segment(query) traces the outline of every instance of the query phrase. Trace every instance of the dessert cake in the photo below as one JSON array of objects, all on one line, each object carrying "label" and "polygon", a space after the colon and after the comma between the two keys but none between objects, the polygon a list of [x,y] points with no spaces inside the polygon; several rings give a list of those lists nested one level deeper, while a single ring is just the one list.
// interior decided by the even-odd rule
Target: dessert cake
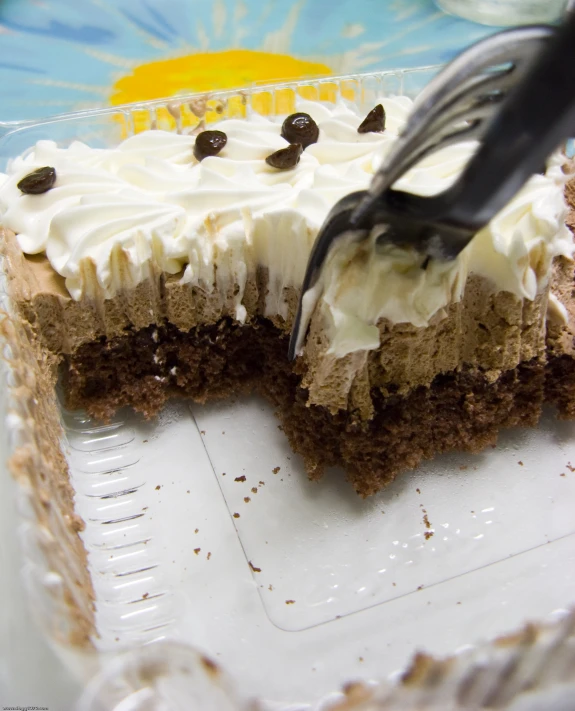
[{"label": "dessert cake", "polygon": [[[334,249],[327,261],[303,349],[292,364],[287,360],[287,347],[308,256],[320,226],[333,204],[346,194],[366,187],[408,115],[412,101],[403,97],[383,98],[367,116],[350,104],[302,101],[284,121],[259,115],[219,121],[215,129],[188,136],[154,129],[132,136],[113,149],[92,148],[78,141],[64,148],[43,140],[12,163],[0,182],[0,220],[9,291],[20,318],[49,359],[54,382],[59,368],[68,405],[105,419],[126,404],[152,417],[172,395],[202,401],[256,391],[272,402],[293,449],[302,455],[310,478],[319,479],[327,467],[341,464],[355,490],[363,497],[375,493],[401,472],[436,454],[455,449],[477,452],[495,441],[501,427],[536,425],[545,402],[555,405],[561,418],[575,417],[573,239],[575,188],[566,159],[557,154],[453,262],[425,261],[418,254],[394,247],[379,248],[374,239]],[[430,157],[401,180],[396,187],[425,195],[441,191],[453,181],[474,145],[460,143]]]}]

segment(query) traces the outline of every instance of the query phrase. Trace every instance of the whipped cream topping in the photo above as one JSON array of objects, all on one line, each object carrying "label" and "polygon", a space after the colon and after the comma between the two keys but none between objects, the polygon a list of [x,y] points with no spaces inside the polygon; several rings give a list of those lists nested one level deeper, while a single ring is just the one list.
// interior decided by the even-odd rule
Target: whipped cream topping
[{"label": "whipped cream topping", "polygon": [[[321,223],[334,202],[347,193],[365,187],[403,122],[412,102],[404,98],[385,100],[389,127],[384,134],[357,134],[361,117],[343,102],[336,106],[302,101],[297,110],[309,112],[320,126],[320,139],[306,150],[293,170],[279,171],[265,164],[265,157],[289,144],[281,137],[281,119],[255,115],[246,120],[226,119],[217,125],[229,138],[220,155],[198,162],[193,156],[194,137],[153,130],[135,135],[112,149],[93,149],[77,141],[64,150],[51,141],[40,141],[28,154],[14,160],[0,185],[0,213],[4,226],[16,232],[23,252],[33,254],[45,251],[53,268],[66,279],[66,285],[74,300],[100,292],[112,299],[119,290],[133,287],[155,270],[174,274],[184,270],[184,280],[206,285],[214,282],[213,265],[218,264],[218,280],[233,279],[242,286],[246,274],[257,265],[267,266],[276,288],[269,298],[268,310],[285,315],[281,289],[301,283],[310,249]],[[44,164],[57,168],[56,187],[41,195],[22,195],[17,187],[18,180]],[[128,257],[129,271],[115,269],[119,249]],[[85,263],[94,263],[97,283],[89,283],[92,272]],[[238,311],[241,315],[241,289],[237,296]]]},{"label": "whipped cream topping", "polygon": [[[242,300],[247,277],[263,265],[270,275],[265,315],[289,315],[284,287],[301,286],[309,253],[321,224],[335,202],[348,193],[365,188],[402,127],[413,103],[407,97],[382,98],[387,116],[386,132],[361,134],[356,131],[364,116],[351,105],[300,101],[296,110],[308,112],[319,125],[319,141],[305,149],[296,168],[279,171],[265,164],[265,157],[289,144],[280,136],[282,116],[223,120],[216,125],[229,139],[219,155],[199,162],[193,156],[194,137],[156,130],[139,133],[112,149],[95,149],[77,141],[65,149],[44,140],[10,164],[7,175],[0,175],[0,218],[3,225],[16,233],[23,252],[30,254],[45,252],[53,268],[63,276],[72,299],[112,297],[158,273],[181,274],[181,279],[208,290],[235,285],[236,318],[242,322],[247,315]],[[433,262],[422,271],[419,256],[395,249],[375,250],[375,242],[359,245],[350,243],[331,255],[316,294],[333,327],[332,351],[339,355],[380,345],[376,324],[380,318],[422,325],[453,300],[459,299],[469,271],[485,275],[499,288],[532,300],[547,276],[550,260],[557,254],[572,255],[572,236],[564,225],[566,212],[562,187],[565,180],[558,158],[544,176],[538,174],[454,262]],[[397,183],[397,187],[426,195],[441,191],[454,181],[474,144],[455,145],[429,158]],[[34,169],[48,165],[57,168],[56,186],[42,195],[22,195],[16,184]]]}]

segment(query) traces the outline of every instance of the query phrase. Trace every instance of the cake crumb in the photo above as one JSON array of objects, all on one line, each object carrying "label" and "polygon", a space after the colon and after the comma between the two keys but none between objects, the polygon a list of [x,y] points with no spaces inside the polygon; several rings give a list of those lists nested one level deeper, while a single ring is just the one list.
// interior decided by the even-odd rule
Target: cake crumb
[{"label": "cake crumb", "polygon": [[247,496],[243,498],[245,503],[249,503],[251,500],[251,498]]},{"label": "cake crumb", "polygon": [[561,477],[565,477],[567,475],[565,473],[561,473],[560,475]]},{"label": "cake crumb", "polygon": [[142,597],[144,599],[148,598],[149,594],[148,592],[147,592],[143,594]]},{"label": "cake crumb", "polygon": [[359,662],[362,663],[364,662],[364,658],[360,656],[359,658]]},{"label": "cake crumb", "polygon": [[427,529],[429,529],[432,527],[428,517],[427,513],[424,508],[423,513],[424,511],[423,521]]},{"label": "cake crumb", "polygon": [[250,567],[253,572],[259,573],[261,572],[261,568],[254,566],[252,562],[250,561],[248,561]]},{"label": "cake crumb", "polygon": [[246,476],[244,475],[237,477],[233,480],[236,482],[245,482],[246,480]]},{"label": "cake crumb", "polygon": [[258,490],[257,487],[253,487],[252,486],[251,491],[253,494],[257,494]]},{"label": "cake crumb", "polygon": [[517,463],[519,464],[517,465],[524,466],[524,464],[520,459]]},{"label": "cake crumb", "polygon": [[161,489],[161,485],[157,485],[155,488],[155,490],[159,490]]},{"label": "cake crumb", "polygon": [[396,584],[395,581],[394,583],[393,581],[392,584],[395,588]]},{"label": "cake crumb", "polygon": [[203,435],[207,434],[206,433],[204,430],[200,430],[200,434]]},{"label": "cake crumb", "polygon": [[217,666],[212,660],[205,656],[201,656],[200,659],[201,662],[205,668],[208,674],[212,676],[215,676],[220,672]]},{"label": "cake crumb", "polygon": [[272,471],[274,474],[278,474],[281,468],[278,466],[277,466],[273,468]]},{"label": "cake crumb", "polygon": [[197,527],[194,532],[196,535],[199,531],[199,530]]},{"label": "cake crumb", "polygon": [[269,584],[268,589],[269,591],[273,591],[273,585],[271,584]]},{"label": "cake crumb", "polygon": [[233,517],[237,519],[240,518],[240,514],[236,512],[236,513],[233,514]]},{"label": "cake crumb", "polygon": [[186,493],[189,494],[190,494],[190,490],[187,490]]},{"label": "cake crumb", "polygon": [[417,590],[422,590],[424,586],[422,585],[421,585],[417,587]]},{"label": "cake crumb", "polygon": [[212,552],[208,552],[207,555],[207,560],[210,560],[212,554],[210,553]]},{"label": "cake crumb", "polygon": [[435,534],[431,531],[425,531],[424,534],[425,539],[428,540]]},{"label": "cake crumb", "polygon": [[222,476],[226,476],[226,472],[224,472],[223,471]]},{"label": "cake crumb", "polygon": [[295,603],[295,600],[286,600],[285,603],[286,605],[290,605]]},{"label": "cake crumb", "polygon": [[143,443],[148,443],[148,439],[145,439],[144,438]]},{"label": "cake crumb", "polygon": [[566,466],[567,469],[571,472],[575,472],[575,466],[574,468],[571,464],[571,462],[568,462]]},{"label": "cake crumb", "polygon": [[421,494],[421,492],[419,488],[416,488],[416,492],[419,494]]},{"label": "cake crumb", "polygon": [[195,548],[194,551],[195,554],[198,555],[199,555],[199,554],[201,550],[201,548]]},{"label": "cake crumb", "polygon": [[266,482],[262,481],[257,482],[259,483],[259,486],[263,486],[266,484],[264,483]]}]

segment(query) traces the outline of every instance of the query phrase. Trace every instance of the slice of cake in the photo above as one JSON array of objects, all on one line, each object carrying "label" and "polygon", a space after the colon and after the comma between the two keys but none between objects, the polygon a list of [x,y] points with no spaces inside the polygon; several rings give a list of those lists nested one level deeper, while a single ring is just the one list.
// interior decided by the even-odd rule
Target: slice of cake
[{"label": "slice of cake", "polygon": [[[179,395],[201,402],[255,390],[271,400],[294,450],[303,456],[309,476],[317,480],[327,466],[342,465],[359,495],[374,494],[401,472],[436,454],[455,449],[476,452],[495,441],[501,427],[537,424],[544,402],[555,403],[562,418],[575,416],[575,362],[573,358],[573,218],[566,201],[575,206],[575,186],[564,158],[554,156],[545,175],[535,175],[515,199],[470,244],[456,260],[424,262],[420,255],[396,248],[378,249],[374,241],[341,247],[330,255],[303,350],[294,363],[287,362],[287,346],[308,256],[320,226],[332,205],[346,194],[366,187],[411,110],[409,98],[384,98],[367,117],[350,105],[302,101],[296,114],[280,119],[258,116],[221,120],[214,129],[194,136],[151,130],[135,135],[114,148],[96,149],[77,142],[65,148],[44,140],[13,161],[0,184],[0,222],[10,293],[22,319],[59,364],[68,405],[106,419],[125,404],[153,417],[169,397]],[[452,183],[474,146],[461,143],[425,160],[397,184],[400,188],[423,194],[437,193]]]}]

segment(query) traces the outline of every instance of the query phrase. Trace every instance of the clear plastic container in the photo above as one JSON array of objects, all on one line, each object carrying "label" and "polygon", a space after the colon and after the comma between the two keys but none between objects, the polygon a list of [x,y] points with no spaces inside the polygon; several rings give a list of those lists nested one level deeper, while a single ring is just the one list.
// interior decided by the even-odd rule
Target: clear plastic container
[{"label": "clear plastic container", "polygon": [[[337,470],[318,484],[307,481],[300,458],[291,452],[268,405],[256,397],[202,406],[172,402],[153,423],[125,410],[105,427],[82,414],[61,409],[62,442],[75,492],[75,509],[87,524],[82,534],[94,589],[96,633],[88,646],[69,645],[76,620],[59,560],[71,566],[75,554],[35,516],[34,491],[23,479],[17,485],[2,471],[0,538],[4,546],[3,579],[12,612],[3,622],[9,631],[2,673],[11,703],[47,705],[43,699],[56,698],[54,708],[70,708],[79,687],[87,686],[79,710],[113,709],[127,696],[133,709],[155,708],[151,700],[171,698],[171,708],[233,708],[230,693],[240,699],[259,698],[264,709],[318,709],[351,679],[382,679],[405,666],[416,648],[442,655],[566,608],[573,602],[575,586],[575,473],[575,423],[557,423],[548,412],[538,429],[504,432],[498,447],[476,456],[453,454],[438,458],[405,475],[380,494],[364,502],[356,497]],[[345,97],[367,111],[379,95],[416,95],[438,69],[432,67],[182,97],[0,126],[0,166],[41,139],[52,138],[64,146],[78,139],[95,146],[113,145],[133,132],[152,127],[183,131],[254,111],[283,114],[292,110],[297,96],[327,100]],[[2,389],[7,455],[35,450],[35,403],[22,399],[22,386],[32,381],[35,366],[23,340],[10,336],[3,377],[13,390]],[[31,664],[49,672],[45,689],[40,685],[34,700],[22,698]],[[57,655],[48,654],[25,610],[32,609]],[[201,657],[205,654],[227,671],[234,693]],[[23,607],[20,585],[24,584],[31,608]]]}]

